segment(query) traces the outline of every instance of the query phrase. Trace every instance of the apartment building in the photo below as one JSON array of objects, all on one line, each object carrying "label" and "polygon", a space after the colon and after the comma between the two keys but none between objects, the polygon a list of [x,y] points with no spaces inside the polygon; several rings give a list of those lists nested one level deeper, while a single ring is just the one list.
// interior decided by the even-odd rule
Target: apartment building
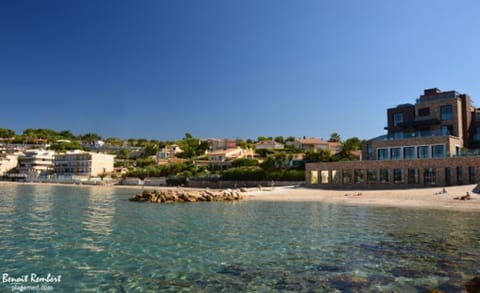
[{"label": "apartment building", "polygon": [[403,104],[393,108],[387,109],[387,134],[369,140],[363,143],[362,150],[362,161],[357,161],[326,163],[309,163],[306,167],[306,176],[307,184],[313,186],[359,188],[384,188],[388,187],[397,188],[405,187],[442,186],[476,183],[480,180],[480,158],[478,151],[480,144],[480,111],[474,107],[470,97],[466,94],[461,94],[455,91],[443,92],[436,88],[425,90],[423,94],[416,100],[415,104]]},{"label": "apartment building", "polygon": [[23,155],[18,156],[18,173],[23,175],[27,177],[32,177],[45,176],[52,173],[54,169],[54,156],[55,152],[41,149],[32,149],[26,151]]},{"label": "apartment building", "polygon": [[79,176],[83,177],[98,176],[99,174],[110,173],[114,172],[114,155],[100,153],[86,152],[77,150],[75,151],[71,151],[61,154],[55,155],[54,166],[56,175],[61,176]]}]

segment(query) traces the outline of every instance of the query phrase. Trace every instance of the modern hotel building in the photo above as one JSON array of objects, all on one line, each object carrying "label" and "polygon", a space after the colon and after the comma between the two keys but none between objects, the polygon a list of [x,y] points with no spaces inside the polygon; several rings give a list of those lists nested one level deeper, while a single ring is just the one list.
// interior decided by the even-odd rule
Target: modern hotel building
[{"label": "modern hotel building", "polygon": [[480,179],[480,156],[476,155],[476,150],[480,148],[480,110],[474,107],[469,96],[455,91],[442,92],[438,88],[425,90],[423,95],[418,98],[415,104],[403,104],[387,110],[387,134],[368,140],[362,144],[362,161],[306,163],[306,183],[310,186],[330,188],[392,188],[434,186],[444,186],[477,183]]}]

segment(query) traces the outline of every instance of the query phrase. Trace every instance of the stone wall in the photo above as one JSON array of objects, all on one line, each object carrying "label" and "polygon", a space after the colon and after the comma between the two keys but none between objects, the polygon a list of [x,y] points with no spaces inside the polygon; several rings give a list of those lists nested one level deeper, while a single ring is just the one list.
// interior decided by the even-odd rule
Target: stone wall
[{"label": "stone wall", "polygon": [[[256,187],[260,186],[267,187],[272,187],[272,181],[230,181],[218,180],[214,181],[204,180],[203,181],[199,180],[190,180],[187,185],[188,187],[203,188],[209,187],[210,188],[221,188],[219,189],[228,188]],[[273,186],[285,186],[300,185],[306,183],[303,181],[273,181]]]}]

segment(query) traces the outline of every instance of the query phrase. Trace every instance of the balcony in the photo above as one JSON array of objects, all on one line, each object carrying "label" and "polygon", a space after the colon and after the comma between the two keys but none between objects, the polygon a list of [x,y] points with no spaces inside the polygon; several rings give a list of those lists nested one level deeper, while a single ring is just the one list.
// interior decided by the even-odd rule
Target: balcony
[{"label": "balcony", "polygon": [[414,139],[430,137],[441,136],[448,136],[451,134],[445,134],[440,130],[435,130],[433,131],[428,131],[406,132],[400,132],[393,134],[388,134],[380,136],[377,137],[372,139],[371,141],[377,141],[394,140],[409,139],[413,138]]}]

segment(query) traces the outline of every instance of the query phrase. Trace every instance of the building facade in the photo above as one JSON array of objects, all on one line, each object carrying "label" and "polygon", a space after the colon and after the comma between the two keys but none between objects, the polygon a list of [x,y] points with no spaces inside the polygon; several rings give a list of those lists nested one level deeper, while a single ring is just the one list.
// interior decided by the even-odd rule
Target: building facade
[{"label": "building facade", "polygon": [[9,154],[0,154],[0,176],[2,176],[9,171],[17,167],[18,161],[18,157],[17,155]]},{"label": "building facade", "polygon": [[209,138],[211,139],[207,139],[207,142],[211,151],[223,150],[232,149],[237,147],[237,140],[235,139],[227,139]]},{"label": "building facade", "polygon": [[474,184],[480,182],[480,157],[446,157],[439,158],[404,160],[382,160],[360,161],[333,162],[327,163],[307,163],[306,168],[306,185],[313,187],[347,189],[410,188]]},{"label": "building facade", "polygon": [[84,177],[97,176],[101,174],[111,174],[114,170],[114,155],[105,154],[80,151],[71,151],[69,152],[55,155],[54,166],[56,175],[61,176],[79,176]]},{"label": "building facade", "polygon": [[208,160],[195,160],[195,164],[198,166],[202,166],[207,167],[211,169],[218,169],[223,170],[231,167],[234,160],[244,158],[254,158],[254,151],[250,149],[243,149],[239,147],[234,148],[230,148],[230,149],[214,151],[207,153]]},{"label": "building facade", "polygon": [[476,152],[480,145],[480,119],[479,110],[474,107],[469,96],[455,91],[443,92],[435,88],[425,90],[423,94],[417,99],[415,104],[403,104],[393,108],[387,109],[387,134],[365,141],[362,145],[362,160],[356,161],[325,163],[307,163],[306,168],[306,183],[310,186],[338,188],[394,188],[456,185],[477,183],[480,178],[480,156]]},{"label": "building facade", "polygon": [[277,142],[273,140],[268,140],[264,141],[256,142],[255,147],[256,150],[265,149],[274,149],[272,150],[284,149],[284,144]]},{"label": "building facade", "polygon": [[54,169],[54,152],[41,149],[32,149],[26,151],[23,155],[18,156],[18,173],[23,175],[27,177],[32,177],[45,176],[52,173]]},{"label": "building facade", "polygon": [[173,145],[168,145],[162,148],[156,155],[158,160],[168,159],[171,158],[175,157],[175,155],[183,152],[179,145],[175,144],[171,144]]},{"label": "building facade", "polygon": [[316,138],[300,138],[302,139],[297,139],[293,142],[293,146],[297,149],[307,152],[308,151],[328,150],[332,153],[335,154],[341,151],[341,143],[339,142],[331,142]]}]

